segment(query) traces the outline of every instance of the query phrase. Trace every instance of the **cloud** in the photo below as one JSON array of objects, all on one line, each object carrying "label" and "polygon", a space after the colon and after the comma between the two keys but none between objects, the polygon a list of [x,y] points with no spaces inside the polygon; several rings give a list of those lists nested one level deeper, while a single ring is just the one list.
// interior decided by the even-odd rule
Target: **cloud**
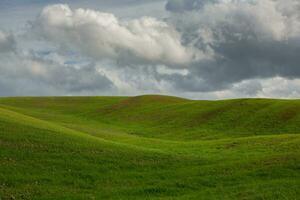
[{"label": "cloud", "polygon": [[169,0],[166,5],[165,9],[171,12],[182,12],[196,10],[201,8],[207,4],[210,3],[214,3],[219,1],[217,0]]},{"label": "cloud", "polygon": [[180,34],[174,28],[163,21],[150,17],[143,17],[139,19],[131,20],[120,20],[112,14],[85,9],[77,9],[73,10],[67,5],[58,4],[49,6],[43,9],[39,17],[32,23],[33,29],[38,36],[44,39],[52,42],[63,48],[72,49],[77,49],[83,54],[96,60],[110,59],[114,59],[119,62],[132,64],[133,63],[143,64],[146,63],[164,63],[174,65],[183,65],[191,60],[193,56],[191,50],[181,45]]},{"label": "cloud", "polygon": [[300,92],[300,79],[298,79],[288,80],[280,77],[276,77],[274,78],[266,79],[262,81],[262,89],[257,95],[261,97],[270,98],[298,98],[299,100]]},{"label": "cloud", "polygon": [[[147,93],[160,93],[206,99],[244,97],[299,97],[300,59],[300,4],[297,0],[168,0],[165,9],[169,11],[167,17],[163,19],[145,16],[134,19],[126,19],[117,17],[113,14],[83,8],[73,9],[67,5],[59,4],[47,6],[41,12],[30,24],[26,39],[20,35],[0,32],[0,95],[11,94],[62,95],[77,94],[108,94],[135,95]],[[279,87],[273,86],[281,82],[285,83]],[[113,6],[116,1],[107,3]],[[133,0],[127,0],[134,5]]]},{"label": "cloud", "polygon": [[12,34],[9,34],[4,32],[0,30],[0,53],[9,52],[14,51],[15,49],[15,40]]},{"label": "cloud", "polygon": [[28,96],[33,95],[64,95],[99,94],[104,94],[108,91],[112,91],[115,89],[113,84],[107,76],[100,72],[95,65],[91,64],[81,66],[81,65],[74,63],[72,65],[60,63],[59,60],[54,59],[49,56],[49,60],[47,57],[39,56],[31,52],[15,52],[0,56],[1,63],[0,64],[0,96],[7,96],[24,95]]},{"label": "cloud", "polygon": [[288,99],[299,98],[300,94],[300,88],[299,90],[300,83],[300,79],[289,80],[284,78],[278,77],[262,79],[255,79],[239,82],[241,83],[235,83],[232,88],[223,91],[213,92],[216,96],[214,98],[222,99],[225,98],[244,98],[248,97],[269,98],[286,98]]},{"label": "cloud", "polygon": [[[213,59],[202,59],[189,65],[189,74],[185,75],[175,75],[169,76],[163,75],[162,78],[170,80],[177,88],[183,91],[205,92],[210,91],[216,91],[233,87],[233,84],[252,79],[261,78],[283,77],[289,79],[295,79],[300,77],[300,57],[297,55],[300,50],[300,2],[292,0],[287,1],[279,0],[241,1],[220,1],[212,3],[205,3],[205,1],[191,1],[188,0],[179,2],[184,2],[194,9],[183,8],[186,12],[176,13],[170,16],[169,23],[176,27],[182,36],[182,42],[184,46],[192,46],[197,49],[204,51],[210,51]],[[201,3],[201,8],[196,2]]]},{"label": "cloud", "polygon": [[[85,9],[72,9],[67,5],[58,4],[45,7],[37,19],[32,22],[33,32],[42,39],[56,45],[63,51],[75,50],[97,62],[108,60],[114,61],[115,70],[124,73],[128,73],[127,80],[135,80],[136,88],[143,86],[152,87],[147,83],[142,82],[150,77],[149,82],[161,83],[182,92],[210,92],[233,89],[236,84],[250,80],[277,77],[283,77],[287,79],[297,79],[300,75],[300,58],[297,53],[300,49],[300,31],[299,2],[292,0],[287,1],[279,0],[241,1],[221,0],[210,1],[200,0],[174,0],[167,2],[166,9],[172,12],[167,20],[161,20],[149,17],[144,17],[132,20],[120,20],[112,14]],[[155,68],[151,70],[144,70],[138,73],[140,78],[136,77],[138,67],[142,69]],[[254,95],[254,90],[248,89],[248,93]],[[184,73],[173,73],[179,70],[184,70]],[[260,88],[254,82],[252,88]],[[163,72],[160,66],[164,66]]]},{"label": "cloud", "polygon": [[38,58],[33,58],[33,59],[25,61],[25,68],[26,72],[31,79],[45,84],[55,88],[66,92],[70,94],[74,94],[82,92],[96,92],[108,90],[113,89],[113,85],[111,81],[103,74],[97,71],[94,65],[89,65],[78,68],[72,66],[64,65],[60,65],[54,62],[42,60]]}]

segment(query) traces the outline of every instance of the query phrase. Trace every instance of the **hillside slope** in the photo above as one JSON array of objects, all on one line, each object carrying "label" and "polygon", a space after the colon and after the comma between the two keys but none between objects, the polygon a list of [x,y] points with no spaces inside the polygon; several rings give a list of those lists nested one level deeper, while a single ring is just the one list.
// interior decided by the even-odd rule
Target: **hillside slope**
[{"label": "hillside slope", "polygon": [[255,135],[290,134],[300,133],[300,100],[246,99],[218,101],[193,101],[173,97],[161,96],[140,96],[138,97],[88,97],[66,98],[8,98],[0,99],[0,106],[8,108],[31,116],[60,123],[83,124],[89,124],[89,128],[94,127],[98,129],[98,125],[130,134],[151,137],[177,140],[214,139],[238,137],[245,137]]},{"label": "hillside slope", "polygon": [[139,97],[82,97],[0,98],[0,199],[147,199],[297,199],[300,195],[300,134],[299,114],[300,102],[296,100],[275,100],[253,99],[218,101],[194,101],[172,97],[158,96],[143,96]]}]

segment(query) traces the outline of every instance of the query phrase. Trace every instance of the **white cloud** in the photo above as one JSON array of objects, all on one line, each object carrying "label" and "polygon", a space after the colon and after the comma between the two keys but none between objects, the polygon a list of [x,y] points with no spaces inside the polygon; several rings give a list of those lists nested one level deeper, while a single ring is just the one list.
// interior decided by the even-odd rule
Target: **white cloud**
[{"label": "white cloud", "polygon": [[152,63],[183,64],[188,63],[192,60],[193,53],[190,49],[181,45],[181,41],[180,34],[174,28],[163,21],[150,17],[145,17],[133,20],[120,20],[112,14],[99,12],[94,10],[78,9],[73,10],[67,5],[62,4],[49,6],[44,8],[40,15],[33,24],[34,29],[37,34],[45,39],[63,47],[70,49],[77,49],[85,55],[98,60],[103,59],[116,59],[123,62],[134,63]]},{"label": "white cloud", "polygon": [[262,81],[262,90],[256,95],[260,97],[271,98],[299,98],[300,96],[300,79],[294,79],[290,80],[279,77],[276,77]]}]

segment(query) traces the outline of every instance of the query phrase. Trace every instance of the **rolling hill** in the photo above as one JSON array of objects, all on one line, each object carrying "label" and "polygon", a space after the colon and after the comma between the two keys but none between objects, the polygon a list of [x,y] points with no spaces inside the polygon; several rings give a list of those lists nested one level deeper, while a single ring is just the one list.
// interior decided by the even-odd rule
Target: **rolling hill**
[{"label": "rolling hill", "polygon": [[134,97],[30,97],[0,98],[0,199],[135,199],[298,199],[300,194],[300,100],[246,99],[215,101],[195,101],[174,97],[149,95]]}]

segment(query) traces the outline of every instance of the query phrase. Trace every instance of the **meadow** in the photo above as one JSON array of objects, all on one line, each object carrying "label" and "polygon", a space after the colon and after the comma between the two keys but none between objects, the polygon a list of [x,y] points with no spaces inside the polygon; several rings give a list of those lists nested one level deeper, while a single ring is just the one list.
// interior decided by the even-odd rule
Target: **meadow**
[{"label": "meadow", "polygon": [[212,101],[198,101],[166,96],[149,95],[134,97],[26,97],[0,98],[0,200],[15,199],[41,200],[74,199],[78,200],[95,199],[215,199],[225,200],[240,199],[246,200],[259,199],[295,200],[300,198],[300,100],[250,99],[243,99]]}]

